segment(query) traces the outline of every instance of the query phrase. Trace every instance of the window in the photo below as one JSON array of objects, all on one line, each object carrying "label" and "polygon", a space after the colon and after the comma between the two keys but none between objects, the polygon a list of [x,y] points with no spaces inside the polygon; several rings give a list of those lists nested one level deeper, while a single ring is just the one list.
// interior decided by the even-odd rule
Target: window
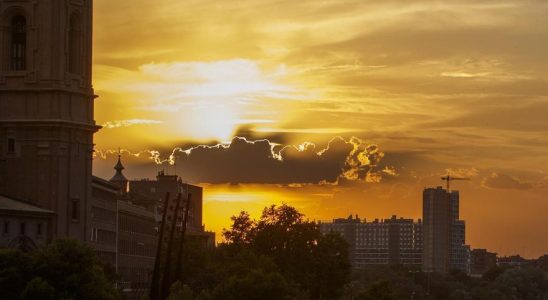
[{"label": "window", "polygon": [[26,18],[21,15],[17,15],[12,18],[11,27],[11,70],[17,71],[26,69]]},{"label": "window", "polygon": [[13,138],[8,138],[7,143],[7,144],[8,150],[7,148],[8,153],[15,153],[15,139]]},{"label": "window", "polygon": [[25,235],[26,231],[26,223],[24,222],[23,221],[20,225],[20,233],[21,235]]},{"label": "window", "polygon": [[69,31],[69,42],[68,40],[69,55],[68,68],[70,73],[81,74],[81,63],[82,59],[81,55],[82,39],[82,32],[80,18],[78,14],[74,13],[70,18]]},{"label": "window", "polygon": [[72,202],[71,213],[71,217],[73,221],[78,221],[80,216],[80,206],[79,199],[73,199]]},{"label": "window", "polygon": [[97,228],[91,228],[91,235],[90,240],[93,241],[97,241]]},{"label": "window", "polygon": [[37,232],[36,232],[38,236],[41,236],[42,234],[42,225],[43,224],[39,223],[37,225]]},{"label": "window", "polygon": [[4,227],[3,232],[5,235],[9,234],[9,221],[5,221],[4,223]]}]

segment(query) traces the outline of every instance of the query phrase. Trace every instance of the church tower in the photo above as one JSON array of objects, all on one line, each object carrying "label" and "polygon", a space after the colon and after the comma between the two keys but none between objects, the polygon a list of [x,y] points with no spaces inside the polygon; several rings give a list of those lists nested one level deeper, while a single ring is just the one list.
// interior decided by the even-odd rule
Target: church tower
[{"label": "church tower", "polygon": [[92,0],[0,0],[0,194],[33,204],[56,213],[51,230],[53,238],[65,236],[83,240],[89,235],[88,218],[90,207],[92,172],[93,134],[99,129],[94,120],[94,93],[91,82],[92,76]]}]

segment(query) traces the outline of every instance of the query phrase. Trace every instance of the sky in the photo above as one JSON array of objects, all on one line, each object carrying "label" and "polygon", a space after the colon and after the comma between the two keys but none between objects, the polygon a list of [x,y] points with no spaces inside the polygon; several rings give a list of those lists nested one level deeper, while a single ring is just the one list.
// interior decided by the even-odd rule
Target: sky
[{"label": "sky", "polygon": [[474,248],[486,248],[502,255],[517,254],[532,258],[548,252],[548,58],[548,2],[520,0],[496,1],[448,1],[239,0],[225,1],[199,0],[117,1],[95,0],[93,80],[96,94],[95,119],[104,128],[95,135],[94,173],[110,179],[119,146],[129,179],[154,178],[158,170],[179,174],[183,180],[204,186],[204,220],[206,227],[219,233],[229,225],[229,217],[244,209],[257,217],[264,206],[283,202],[296,206],[312,220],[326,220],[356,214],[367,220],[397,216],[421,218],[423,188],[444,185],[439,177],[448,173],[472,179],[453,182],[453,188],[461,192],[461,218],[466,220],[467,243]]}]

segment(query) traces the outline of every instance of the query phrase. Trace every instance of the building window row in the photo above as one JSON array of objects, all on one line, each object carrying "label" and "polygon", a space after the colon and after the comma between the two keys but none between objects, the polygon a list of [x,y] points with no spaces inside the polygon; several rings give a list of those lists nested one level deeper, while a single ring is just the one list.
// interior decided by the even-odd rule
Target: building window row
[{"label": "building window row", "polygon": [[128,255],[145,256],[152,257],[155,255],[156,247],[154,241],[143,241],[129,240],[121,239],[119,242],[119,254],[124,255]]},{"label": "building window row", "polygon": [[[16,225],[17,231],[16,235],[27,235],[34,234],[34,236],[41,237],[43,234],[43,225],[41,222],[35,223],[34,230],[34,232],[29,232],[28,227],[28,223],[30,222],[21,221],[23,222],[19,222],[19,224],[18,229]],[[11,229],[11,227],[12,223],[16,223],[17,222],[4,221],[3,224],[2,232],[4,236],[8,236],[12,234]]]},{"label": "building window row", "polygon": [[92,228],[91,233],[91,241],[92,241],[105,244],[110,244],[112,245],[116,243],[116,232],[102,229],[94,228]]},{"label": "building window row", "polygon": [[99,207],[93,206],[91,210],[92,216],[92,218],[99,220],[108,222],[112,224],[115,224],[116,220],[116,213],[117,212],[106,209]]},{"label": "building window row", "polygon": [[153,220],[142,220],[144,219],[133,215],[120,214],[119,227],[120,230],[134,233],[138,233],[150,235],[155,235],[156,233],[155,226],[156,228],[156,222]]}]

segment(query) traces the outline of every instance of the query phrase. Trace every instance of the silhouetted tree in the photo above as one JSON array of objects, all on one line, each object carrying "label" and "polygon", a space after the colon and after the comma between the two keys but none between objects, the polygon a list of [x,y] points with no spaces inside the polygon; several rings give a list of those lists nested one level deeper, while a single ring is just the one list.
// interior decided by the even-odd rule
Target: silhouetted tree
[{"label": "silhouetted tree", "polygon": [[0,299],[76,299],[80,300],[95,299],[119,299],[119,295],[114,287],[114,283],[106,276],[102,266],[91,247],[75,240],[67,239],[59,239],[46,246],[29,253],[24,253],[14,250],[0,250]]},{"label": "silhouetted tree", "polygon": [[222,231],[225,242],[212,251],[188,250],[185,255],[187,262],[185,272],[192,271],[184,279],[197,295],[202,294],[201,298],[229,299],[335,299],[342,295],[343,289],[350,279],[350,267],[348,259],[348,244],[338,235],[322,235],[317,224],[304,219],[304,215],[292,206],[284,205],[266,207],[258,220],[251,219],[248,213],[243,212],[231,218],[232,222],[230,228]]},{"label": "silhouetted tree", "polygon": [[293,291],[283,276],[276,272],[272,272],[266,273],[261,270],[253,270],[243,275],[234,274],[215,288],[213,292],[213,299],[239,300],[241,299],[256,300],[277,300],[292,299]]},{"label": "silhouetted tree", "polygon": [[231,216],[232,224],[229,230],[223,230],[223,237],[227,243],[242,244],[248,244],[251,242],[253,233],[256,225],[254,221],[250,217],[249,213],[243,211],[237,216]]},{"label": "silhouetted tree", "polygon": [[167,298],[167,300],[192,300],[194,299],[192,291],[188,285],[183,285],[180,281],[176,281],[170,288],[170,292]]},{"label": "silhouetted tree", "polygon": [[357,300],[394,300],[398,299],[393,296],[393,291],[388,281],[384,280],[376,282],[368,287],[365,291],[358,295]]},{"label": "silhouetted tree", "polygon": [[40,277],[36,277],[30,281],[25,287],[21,294],[20,299],[23,300],[52,300],[56,299],[56,293],[54,288],[46,281]]},{"label": "silhouetted tree", "polygon": [[311,283],[312,298],[333,299],[337,299],[343,294],[345,285],[350,282],[350,264],[348,258],[348,243],[338,234],[331,233],[320,237],[316,246],[313,252],[314,258],[313,277]]}]

